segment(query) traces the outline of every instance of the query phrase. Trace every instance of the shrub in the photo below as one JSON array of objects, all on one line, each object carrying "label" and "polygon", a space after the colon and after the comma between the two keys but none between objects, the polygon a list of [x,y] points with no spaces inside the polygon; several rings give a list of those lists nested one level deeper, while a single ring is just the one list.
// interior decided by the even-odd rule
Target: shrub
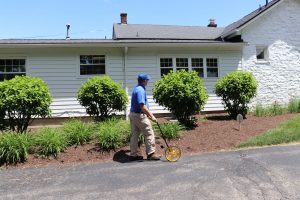
[{"label": "shrub", "polygon": [[80,145],[84,144],[88,142],[92,139],[94,129],[93,124],[89,123],[84,123],[77,119],[71,119],[63,124],[63,131],[64,131],[69,145]]},{"label": "shrub", "polygon": [[242,114],[245,119],[248,109],[247,105],[250,101],[256,94],[257,90],[257,83],[252,73],[243,71],[236,71],[229,73],[224,77],[218,80],[215,86],[215,90],[216,94],[222,98],[225,109],[234,120],[238,114]]},{"label": "shrub", "polygon": [[300,99],[291,99],[288,104],[288,111],[291,113],[296,113],[300,112]]},{"label": "shrub", "polygon": [[275,101],[272,105],[267,106],[263,106],[260,104],[256,105],[255,110],[255,116],[261,117],[262,116],[271,116],[282,115],[285,111],[286,113],[286,108],[283,106],[279,104]]},{"label": "shrub", "polygon": [[130,125],[128,121],[121,120],[114,118],[112,118],[100,123],[98,126],[98,131],[99,131],[96,136],[100,146],[102,149],[107,150],[115,149],[120,147],[127,142],[131,132],[130,127]]},{"label": "shrub", "polygon": [[202,109],[208,98],[206,91],[204,87],[201,79],[196,72],[187,72],[183,70],[179,71],[175,72],[172,71],[159,80],[155,85],[153,92],[153,97],[158,104],[165,107],[169,110],[175,115],[179,122],[183,124],[188,127],[194,127],[196,119],[191,116],[197,113]]},{"label": "shrub", "polygon": [[103,76],[101,77],[94,77],[87,80],[78,91],[78,99],[81,105],[85,107],[86,111],[89,115],[94,117],[97,122],[104,119],[111,115],[115,111],[120,111],[125,110],[128,102],[128,98],[125,92],[119,84],[115,82],[108,76]]},{"label": "shrub", "polygon": [[6,124],[5,118],[6,114],[6,111],[5,106],[3,100],[4,100],[4,96],[5,84],[4,82],[0,82],[0,130],[4,130],[5,129],[7,125]]},{"label": "shrub", "polygon": [[261,117],[262,116],[267,116],[269,111],[268,110],[266,107],[262,106],[262,104],[257,104],[255,107],[255,116]]},{"label": "shrub", "polygon": [[33,152],[39,156],[44,157],[48,157],[51,155],[57,157],[58,154],[66,149],[67,143],[66,137],[65,137],[59,129],[49,128],[44,128],[35,133],[32,137],[32,142],[33,140],[32,148]]},{"label": "shrub", "polygon": [[23,162],[27,160],[29,147],[30,145],[30,141],[28,135],[24,134],[18,134],[11,132],[5,132],[1,134],[0,135],[0,163],[6,163],[15,164],[18,162]]},{"label": "shrub", "polygon": [[2,82],[5,88],[0,90],[1,104],[3,106],[6,108],[8,125],[11,130],[19,132],[23,132],[26,131],[28,126],[31,122],[33,118],[38,117],[44,117],[49,116],[51,112],[50,110],[51,96],[47,87],[45,83],[41,79],[32,77],[24,76],[17,76],[10,80]]},{"label": "shrub", "polygon": [[[184,127],[178,123],[170,122],[172,123],[168,123],[160,124],[161,129],[166,139],[176,139],[180,138],[181,134],[181,131],[184,130]],[[156,133],[160,133],[160,131],[156,124],[154,127]]]},{"label": "shrub", "polygon": [[271,116],[282,115],[284,111],[284,107],[283,106],[279,104],[275,101],[271,106],[270,109],[271,110],[270,113],[272,114],[270,114]]}]

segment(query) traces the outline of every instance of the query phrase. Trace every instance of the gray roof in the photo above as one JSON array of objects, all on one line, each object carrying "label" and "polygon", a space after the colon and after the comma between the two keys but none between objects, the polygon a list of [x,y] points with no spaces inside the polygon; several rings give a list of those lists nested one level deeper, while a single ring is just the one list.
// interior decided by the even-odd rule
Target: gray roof
[{"label": "gray roof", "polygon": [[256,10],[245,16],[241,19],[227,26],[221,36],[223,38],[225,38],[235,32],[235,30],[241,27],[246,24],[253,19],[257,17],[261,14],[268,10],[281,1],[283,0],[274,0],[268,3],[268,4],[261,7]]},{"label": "gray roof", "polygon": [[129,43],[226,43],[226,42],[210,40],[184,40],[174,39],[176,40],[170,39],[160,39],[156,40],[140,39],[141,40],[131,39],[118,40],[108,39],[72,39],[68,40],[64,39],[0,39],[0,44],[34,44],[47,44],[51,45],[52,44],[108,44]]},{"label": "gray roof", "polygon": [[68,40],[64,39],[0,39],[0,44],[86,44],[109,43],[114,41],[110,39],[72,39]]},{"label": "gray roof", "polygon": [[160,39],[166,39],[173,40],[171,39],[184,40],[213,40],[217,38],[224,30],[224,28],[205,27],[201,26],[186,26],[164,25],[151,25],[129,24],[114,24],[113,30],[113,39],[151,39],[155,40]]}]

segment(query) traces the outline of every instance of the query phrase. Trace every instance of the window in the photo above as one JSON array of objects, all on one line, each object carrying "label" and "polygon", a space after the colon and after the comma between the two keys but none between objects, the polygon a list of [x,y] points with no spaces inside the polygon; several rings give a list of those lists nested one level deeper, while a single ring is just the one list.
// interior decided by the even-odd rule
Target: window
[{"label": "window", "polygon": [[173,63],[172,58],[161,58],[160,61],[161,76],[163,76],[164,74],[168,74],[169,72],[173,70]]},{"label": "window", "polygon": [[189,71],[188,66],[188,58],[176,58],[176,71],[178,70],[182,70],[182,69],[186,71]]},{"label": "window", "polygon": [[267,47],[258,47],[260,46],[256,47],[256,56],[257,60],[262,61],[268,60],[267,59]]},{"label": "window", "polygon": [[[161,76],[168,73],[173,70],[173,71],[182,70],[182,69],[188,71],[196,71],[201,78],[213,78],[218,77],[219,72],[218,69],[218,58],[212,58],[194,57],[188,58],[180,57],[174,58],[176,57],[168,57],[166,58],[160,58],[160,66]],[[175,62],[175,66],[174,67],[173,62]]]},{"label": "window", "polygon": [[9,80],[13,78],[18,75],[20,76],[25,75],[26,75],[25,64],[25,59],[0,59],[0,81]]},{"label": "window", "polygon": [[80,75],[90,75],[105,74],[105,56],[103,55],[81,55],[80,58]]},{"label": "window", "polygon": [[206,59],[207,71],[207,77],[218,77],[218,60],[215,58],[208,58]]},{"label": "window", "polygon": [[198,73],[199,77],[202,77],[203,79],[204,75],[204,71],[203,66],[204,66],[203,62],[203,58],[193,58],[191,59],[192,65],[192,70],[196,71]]}]

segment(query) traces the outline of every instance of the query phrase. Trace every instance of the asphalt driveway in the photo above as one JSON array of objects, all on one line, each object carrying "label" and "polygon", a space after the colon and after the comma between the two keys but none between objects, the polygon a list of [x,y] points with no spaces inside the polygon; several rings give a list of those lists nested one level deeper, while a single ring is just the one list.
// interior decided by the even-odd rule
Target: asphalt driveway
[{"label": "asphalt driveway", "polygon": [[186,156],[176,163],[170,163],[165,161],[122,163],[114,162],[94,164],[86,164],[74,166],[38,168],[34,169],[0,170],[0,199],[182,199],[186,200],[193,199],[240,199],[300,199],[300,145],[290,145],[257,149],[205,154],[194,156]]}]

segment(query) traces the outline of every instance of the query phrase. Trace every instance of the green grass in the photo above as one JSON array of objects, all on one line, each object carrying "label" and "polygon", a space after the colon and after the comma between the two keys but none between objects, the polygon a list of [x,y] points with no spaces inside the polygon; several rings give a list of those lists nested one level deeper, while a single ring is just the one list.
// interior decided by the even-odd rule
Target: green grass
[{"label": "green grass", "polygon": [[287,112],[287,108],[279,104],[275,103],[269,106],[263,106],[260,104],[256,105],[254,115],[259,117],[264,116],[272,116],[281,115],[286,112]]},{"label": "green grass", "polygon": [[253,146],[259,146],[272,145],[288,143],[295,142],[299,142],[300,140],[300,117],[299,115],[294,118],[283,123],[276,128],[268,131],[265,133],[261,135],[259,135],[251,139],[236,146],[237,148]]},{"label": "green grass", "polygon": [[[160,126],[164,135],[166,139],[176,139],[180,138],[181,134],[181,131],[184,130],[184,127],[178,123],[175,123],[172,122],[168,123],[160,124]],[[162,135],[160,133],[160,131],[157,125],[154,125],[153,127],[156,134]]]},{"label": "green grass", "polygon": [[0,164],[4,163],[11,164],[17,164],[15,163],[26,161],[28,156],[28,153],[30,145],[30,141],[28,135],[24,134],[19,134],[9,131],[8,132],[0,133]]},{"label": "green grass", "polygon": [[291,113],[299,113],[300,111],[300,99],[293,99],[289,101],[288,106],[288,111]]},{"label": "green grass", "polygon": [[40,157],[44,158],[52,155],[56,157],[59,153],[64,151],[66,149],[67,145],[67,141],[66,137],[61,130],[62,129],[52,128],[43,128],[36,133],[32,135],[32,145],[31,150]]},{"label": "green grass", "polygon": [[82,145],[88,143],[93,138],[94,132],[94,125],[91,123],[85,123],[77,119],[71,119],[64,123],[62,127],[67,139],[69,145]]},{"label": "green grass", "polygon": [[122,120],[114,118],[112,118],[105,121],[101,122],[97,125],[97,129],[96,138],[99,145],[103,150],[109,150],[118,148],[122,146],[128,142],[131,133],[129,121]]}]

